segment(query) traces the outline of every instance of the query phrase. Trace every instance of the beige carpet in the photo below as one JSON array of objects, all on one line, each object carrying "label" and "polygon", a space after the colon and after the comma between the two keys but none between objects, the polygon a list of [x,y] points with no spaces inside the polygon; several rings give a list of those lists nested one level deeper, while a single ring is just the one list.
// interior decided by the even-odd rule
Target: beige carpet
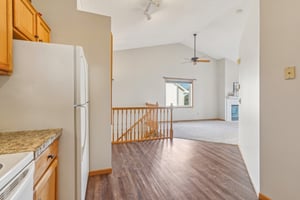
[{"label": "beige carpet", "polygon": [[204,121],[182,122],[176,122],[173,124],[174,136],[176,138],[182,138],[187,139],[200,140],[214,142],[232,144],[238,144],[238,122],[229,122],[217,120],[214,120],[210,121]]}]

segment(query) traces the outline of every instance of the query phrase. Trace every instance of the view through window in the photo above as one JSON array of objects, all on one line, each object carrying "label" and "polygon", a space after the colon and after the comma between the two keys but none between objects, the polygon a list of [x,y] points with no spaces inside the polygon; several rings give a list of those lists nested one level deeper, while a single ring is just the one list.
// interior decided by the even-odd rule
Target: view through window
[{"label": "view through window", "polygon": [[166,106],[171,106],[172,103],[174,107],[192,107],[192,100],[193,84],[193,80],[187,79],[165,79],[165,89],[166,95],[165,93]]}]

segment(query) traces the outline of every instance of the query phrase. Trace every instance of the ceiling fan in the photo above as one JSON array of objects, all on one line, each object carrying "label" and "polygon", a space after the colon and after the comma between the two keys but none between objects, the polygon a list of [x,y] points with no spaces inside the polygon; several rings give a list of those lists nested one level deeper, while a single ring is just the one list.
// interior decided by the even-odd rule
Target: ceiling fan
[{"label": "ceiling fan", "polygon": [[194,38],[194,56],[191,58],[190,59],[191,62],[195,65],[199,62],[207,63],[211,61],[207,59],[200,59],[200,58],[196,56],[196,38],[197,34],[195,34],[197,33],[193,34]]}]

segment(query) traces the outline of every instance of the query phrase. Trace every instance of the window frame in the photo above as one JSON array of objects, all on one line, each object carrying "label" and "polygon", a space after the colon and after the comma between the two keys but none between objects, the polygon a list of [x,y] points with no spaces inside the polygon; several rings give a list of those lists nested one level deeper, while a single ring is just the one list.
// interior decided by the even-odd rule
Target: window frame
[{"label": "window frame", "polygon": [[184,105],[176,106],[173,105],[173,108],[193,108],[194,106],[194,81],[197,79],[185,78],[179,78],[167,77],[163,77],[164,79],[164,103],[166,107],[170,107],[172,105],[168,106],[166,100],[167,102],[167,93],[166,84],[169,83],[186,83],[191,84],[191,90],[189,96],[190,96],[189,101],[190,99],[189,105],[185,106]]}]

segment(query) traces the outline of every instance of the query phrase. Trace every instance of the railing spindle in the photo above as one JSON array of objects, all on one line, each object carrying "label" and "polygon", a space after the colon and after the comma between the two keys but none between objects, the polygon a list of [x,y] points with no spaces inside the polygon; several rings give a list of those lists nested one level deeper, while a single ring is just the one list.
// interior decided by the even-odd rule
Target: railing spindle
[{"label": "railing spindle", "polygon": [[[136,141],[136,127],[134,125],[134,140],[132,141]],[[133,114],[134,118],[134,123],[136,120],[136,110],[134,110],[134,116]]]},{"label": "railing spindle", "polygon": [[[117,110],[117,140],[119,137],[119,111],[121,110]],[[115,140],[116,142],[118,141],[116,140]]]},{"label": "railing spindle", "polygon": [[165,109],[162,110],[163,114],[163,119],[162,120],[163,126],[162,124],[163,128],[163,137],[166,137],[165,130],[166,123],[165,125],[166,121],[165,123]]},{"label": "railing spindle", "polygon": [[167,138],[169,138],[169,110],[167,107]]},{"label": "railing spindle", "polygon": [[121,115],[121,124],[122,122],[121,127],[121,135],[122,133],[121,137],[122,143],[123,141],[123,133],[124,119],[123,110],[122,108]]},{"label": "railing spindle", "polygon": [[[132,110],[129,110],[130,121],[129,124],[131,128],[132,125]],[[130,132],[130,141],[132,141],[132,129]]]},{"label": "railing spindle", "polygon": [[171,113],[170,122],[170,138],[173,139],[173,104],[171,104],[170,113]]},{"label": "railing spindle", "polygon": [[111,138],[114,143],[115,139],[115,131],[114,118],[115,110],[112,110],[112,117],[111,115],[112,119],[111,123],[112,127],[112,134]]},{"label": "railing spindle", "polygon": [[[127,123],[128,118],[127,113],[127,108],[125,111],[125,130],[127,130],[127,126],[128,122]],[[127,135],[126,133],[125,135],[125,141],[127,141],[128,140]]]},{"label": "railing spindle", "polygon": [[[140,140],[140,134],[141,132],[140,127],[140,123],[138,123],[138,135],[137,140]],[[140,110],[138,110],[138,119],[140,119]]]},{"label": "railing spindle", "polygon": [[159,131],[161,138],[163,135],[161,129],[162,131],[162,109],[161,108],[159,109],[160,113],[160,117],[159,122],[160,120],[159,127]]},{"label": "railing spindle", "polygon": [[[145,128],[147,128],[145,125],[146,120],[144,118],[143,121],[141,125],[142,126],[141,137],[140,139],[144,138],[145,130]],[[148,116],[147,110],[142,110],[142,115],[147,117],[146,118],[147,120]]]}]

